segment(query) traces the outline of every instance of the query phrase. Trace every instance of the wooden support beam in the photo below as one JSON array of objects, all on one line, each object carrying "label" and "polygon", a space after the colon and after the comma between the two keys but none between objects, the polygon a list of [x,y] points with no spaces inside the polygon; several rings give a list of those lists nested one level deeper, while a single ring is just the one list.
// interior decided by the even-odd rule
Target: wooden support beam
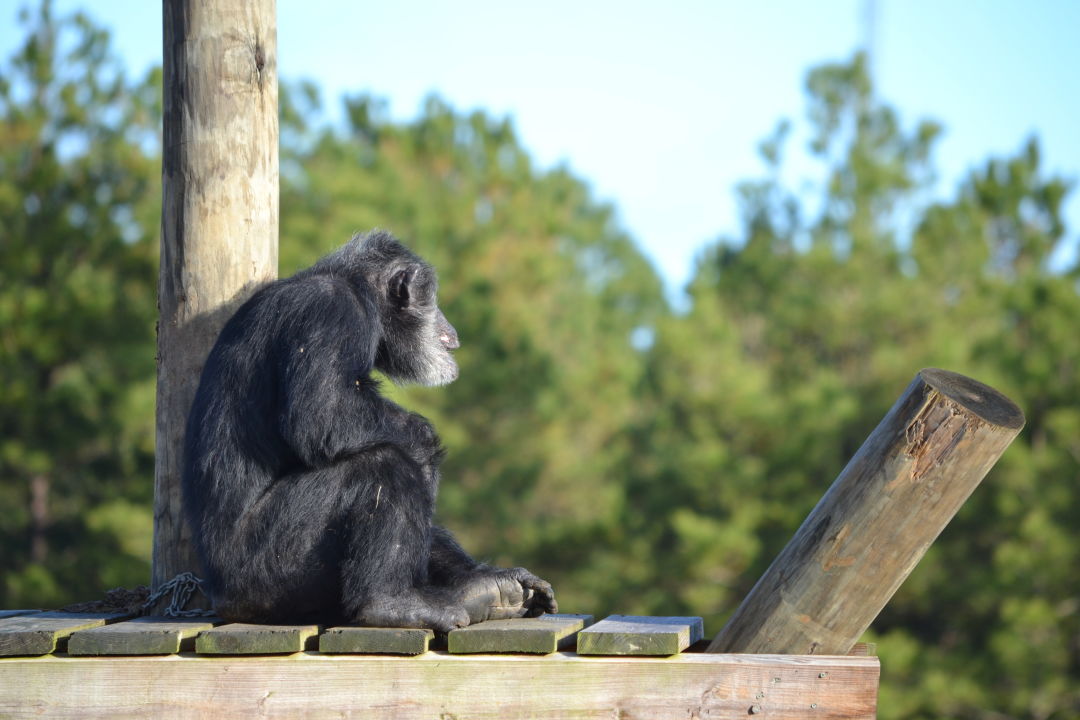
[{"label": "wooden support beam", "polygon": [[281,657],[156,656],[85,658],[60,657],[0,659],[0,718],[58,717],[119,720],[151,716],[231,718],[274,717],[364,717],[403,720],[442,718],[498,719],[525,717],[597,718],[738,718],[868,720],[875,718],[879,669],[877,658],[725,655],[698,653],[669,658],[580,657],[572,654],[536,655],[456,655],[432,651],[419,656],[298,654]]},{"label": "wooden support beam", "polygon": [[183,571],[199,572],[190,544],[190,534],[181,512],[180,477],[184,427],[205,358],[229,314],[260,284],[276,277],[278,240],[278,134],[275,0],[163,0],[164,49],[163,194],[159,288],[158,366],[153,579],[154,588]]},{"label": "wooden support beam", "polygon": [[582,655],[670,656],[681,652],[703,637],[703,620],[699,617],[673,617],[612,615],[579,633],[577,639],[577,652]]},{"label": "wooden support beam", "polygon": [[819,654],[846,654],[866,629],[1024,425],[1024,415],[1014,403],[993,388],[955,373],[930,368],[920,372],[873,432],[710,645],[709,652]]}]

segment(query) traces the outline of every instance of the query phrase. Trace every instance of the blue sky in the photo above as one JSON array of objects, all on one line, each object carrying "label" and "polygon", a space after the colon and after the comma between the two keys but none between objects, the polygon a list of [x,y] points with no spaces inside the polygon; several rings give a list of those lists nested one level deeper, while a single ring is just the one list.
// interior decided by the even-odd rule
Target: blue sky
[{"label": "blue sky", "polygon": [[[947,132],[938,147],[939,196],[950,196],[964,172],[992,154],[1013,154],[1032,133],[1039,136],[1048,170],[1080,178],[1080,2],[1045,0],[1024,3],[1001,0],[877,0],[869,24],[866,0],[731,2],[695,0],[514,3],[483,0],[366,2],[278,0],[279,76],[311,79],[321,86],[333,118],[341,92],[367,91],[387,99],[394,118],[413,117],[425,95],[435,90],[460,111],[477,108],[512,117],[524,144],[543,168],[563,161],[591,184],[597,196],[616,204],[622,223],[652,259],[674,292],[687,281],[695,255],[704,243],[739,229],[733,185],[762,171],[755,146],[783,116],[800,122],[804,112],[803,82],[807,69],[822,61],[847,59],[866,37],[873,38],[875,79],[880,96],[898,108],[907,127],[923,116],[942,121]],[[149,0],[56,0],[58,12],[83,7],[112,31],[115,48],[134,73],[161,59],[161,3]],[[0,9],[0,56],[7,57],[21,37],[14,9],[21,1]],[[1074,192],[1067,210],[1071,238],[1080,233],[1080,192]],[[796,164],[792,182],[801,182],[804,165]]]}]

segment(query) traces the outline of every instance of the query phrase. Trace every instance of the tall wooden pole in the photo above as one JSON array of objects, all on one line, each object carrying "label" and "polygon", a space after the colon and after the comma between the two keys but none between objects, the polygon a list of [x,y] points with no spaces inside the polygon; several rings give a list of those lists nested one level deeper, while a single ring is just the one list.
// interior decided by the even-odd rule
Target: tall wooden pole
[{"label": "tall wooden pole", "polygon": [[709,652],[846,655],[1024,425],[1024,415],[1014,403],[992,388],[964,376],[930,368],[920,372],[842,472],[710,645]]},{"label": "tall wooden pole", "polygon": [[276,0],[163,0],[164,61],[163,196],[159,288],[158,363],[153,582],[155,587],[182,571],[199,571],[190,544],[190,533],[181,511],[180,478],[184,427],[205,358],[230,312],[261,283],[276,277],[278,237],[278,139],[276,41]]}]

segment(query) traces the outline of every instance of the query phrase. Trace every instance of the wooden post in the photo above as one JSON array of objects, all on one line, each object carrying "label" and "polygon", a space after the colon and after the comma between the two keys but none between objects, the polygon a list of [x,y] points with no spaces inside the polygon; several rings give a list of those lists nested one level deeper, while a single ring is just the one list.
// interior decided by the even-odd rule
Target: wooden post
[{"label": "wooden post", "polygon": [[278,224],[278,139],[275,0],[252,0],[240,3],[223,0],[163,0],[164,59],[164,120],[163,195],[159,289],[158,363],[153,582],[155,587],[182,571],[199,571],[190,546],[190,534],[181,512],[180,477],[184,427],[205,358],[229,314],[259,284],[276,276]]},{"label": "wooden post", "polygon": [[846,655],[1024,425],[1023,412],[997,390],[955,373],[929,368],[920,372],[853,458],[710,645],[709,652]]}]

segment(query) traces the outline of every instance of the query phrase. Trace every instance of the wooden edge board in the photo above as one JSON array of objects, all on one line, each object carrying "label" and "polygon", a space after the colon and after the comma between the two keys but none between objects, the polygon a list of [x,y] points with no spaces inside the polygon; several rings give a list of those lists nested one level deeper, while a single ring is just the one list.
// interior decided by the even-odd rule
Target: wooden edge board
[{"label": "wooden edge board", "polygon": [[71,655],[138,655],[171,654],[193,649],[196,636],[202,631],[211,629],[224,621],[217,618],[175,618],[150,616],[76,632],[69,638],[67,652]]},{"label": "wooden edge board", "polygon": [[362,653],[416,655],[428,652],[434,633],[428,629],[402,628],[385,628],[342,626],[327,629],[319,637],[318,650],[322,653]]},{"label": "wooden edge board", "polygon": [[578,614],[548,614],[538,617],[487,621],[452,631],[447,635],[448,649],[450,653],[508,653],[513,652],[546,654],[565,649],[574,643],[576,634],[583,628],[592,624],[594,619],[592,615]]},{"label": "wooden edge board", "polygon": [[11,617],[0,619],[0,656],[42,655],[65,649],[67,637],[77,631],[96,627],[132,617],[128,614],[118,613],[81,613],[41,612],[33,614]]},{"label": "wooden edge board", "polygon": [[880,666],[876,657],[694,654],[671,657],[582,657],[572,653],[545,655],[455,655],[436,651],[410,658],[385,655],[332,655],[305,652],[287,656],[253,657],[180,655],[144,656],[0,658],[0,717],[18,719],[43,716],[123,719],[145,717],[149,707],[160,716],[213,717],[217,720],[253,717],[366,717],[405,720],[451,717],[483,719],[546,716],[596,718],[611,717],[614,708],[624,717],[675,718],[700,717],[748,717],[753,707],[771,720],[819,717],[834,720],[868,720],[875,717]]},{"label": "wooden edge board", "polygon": [[34,609],[15,609],[13,610],[0,610],[0,619],[38,613],[42,610]]},{"label": "wooden edge board", "polygon": [[703,620],[699,617],[636,616],[612,615],[577,634],[577,652],[582,655],[641,655],[652,656],[673,655],[681,652],[704,637]]},{"label": "wooden edge board", "polygon": [[319,629],[317,625],[271,625],[234,623],[220,626],[201,632],[196,639],[195,652],[202,654],[268,654],[293,653],[315,648]]}]

